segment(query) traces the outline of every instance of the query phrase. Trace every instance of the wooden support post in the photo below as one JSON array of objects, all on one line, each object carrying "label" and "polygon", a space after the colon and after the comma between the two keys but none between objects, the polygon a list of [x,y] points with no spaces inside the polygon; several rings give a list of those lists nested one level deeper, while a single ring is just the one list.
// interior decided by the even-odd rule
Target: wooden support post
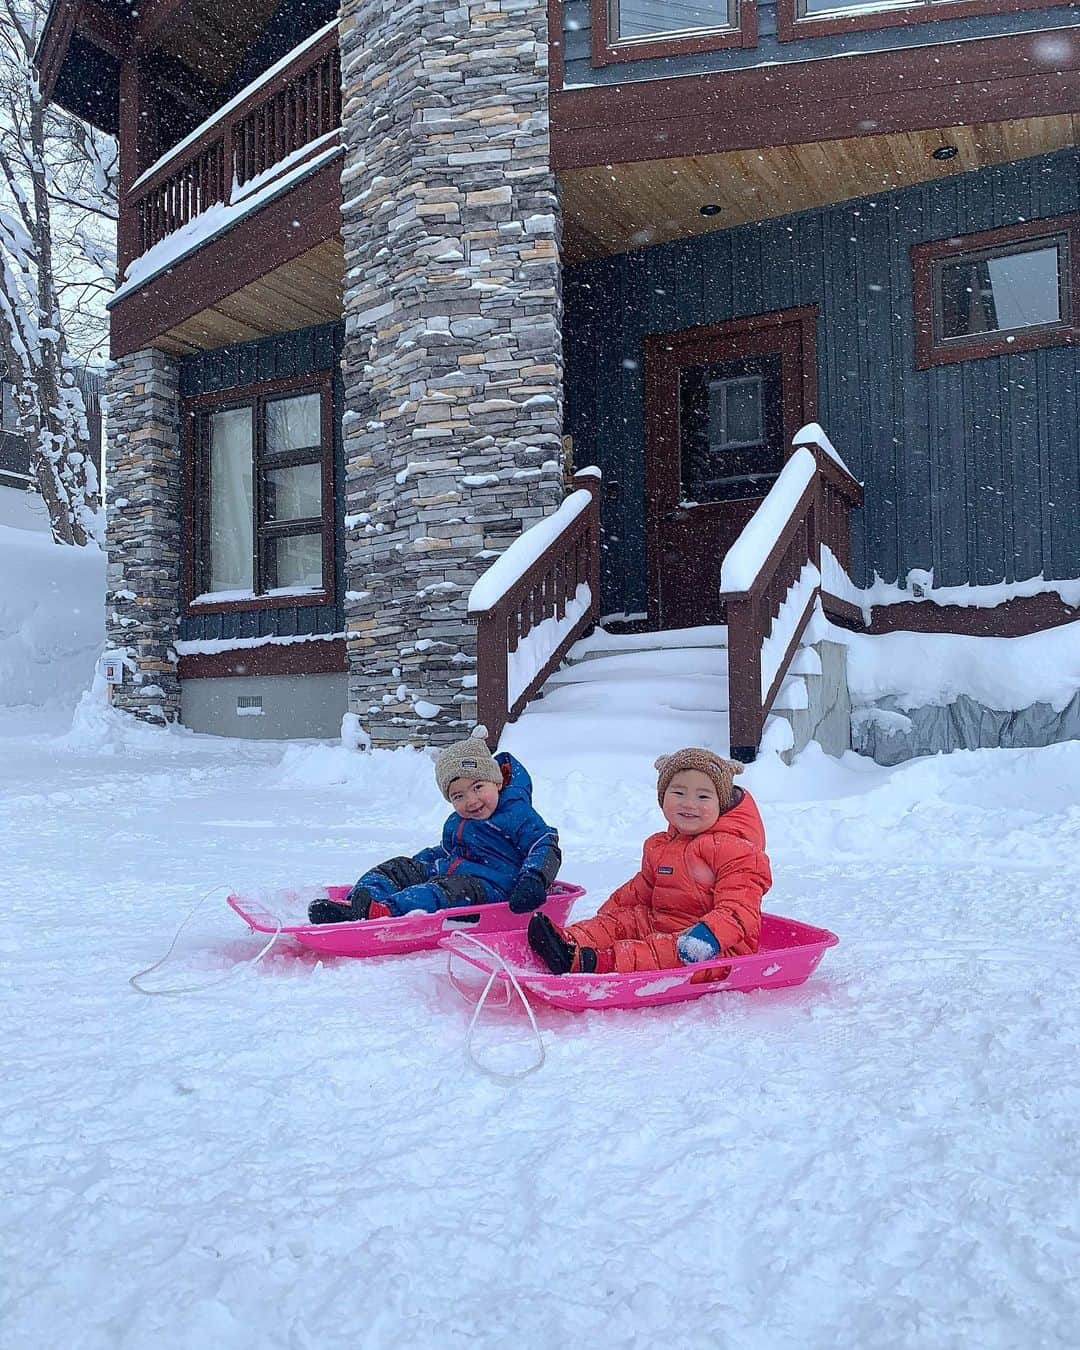
[{"label": "wooden support post", "polygon": [[120,161],[119,168],[119,203],[117,233],[118,273],[122,278],[125,267],[142,251],[140,236],[138,207],[129,201],[132,186],[156,157],[158,142],[158,108],[144,63],[135,56],[121,61],[119,84],[120,93],[119,130]]}]

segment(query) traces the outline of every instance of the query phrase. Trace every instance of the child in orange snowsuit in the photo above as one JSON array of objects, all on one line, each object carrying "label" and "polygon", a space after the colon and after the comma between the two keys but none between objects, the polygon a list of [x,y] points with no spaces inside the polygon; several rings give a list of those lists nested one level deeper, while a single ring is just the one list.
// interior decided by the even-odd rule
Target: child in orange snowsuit
[{"label": "child in orange snowsuit", "polygon": [[762,899],[772,882],[762,820],[750,793],[733,785],[733,778],[744,766],[699,748],[687,748],[657,759],[659,803],[669,828],[646,839],[640,872],[611,895],[594,918],[559,929],[542,911],[535,914],[529,924],[529,945],[554,973],[621,972],[676,968],[693,963],[758,951]]}]

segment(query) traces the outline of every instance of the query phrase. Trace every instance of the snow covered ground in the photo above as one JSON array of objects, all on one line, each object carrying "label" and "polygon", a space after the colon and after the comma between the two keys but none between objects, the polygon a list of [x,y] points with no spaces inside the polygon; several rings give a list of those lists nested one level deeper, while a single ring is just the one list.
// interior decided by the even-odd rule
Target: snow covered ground
[{"label": "snow covered ground", "polygon": [[[0,718],[4,855],[0,928],[0,1038],[6,1059],[0,1119],[0,1325],[5,1348],[300,1350],[333,1347],[634,1347],[1048,1349],[1077,1344],[1080,1126],[1077,888],[1080,881],[1080,745],[964,754],[887,769],[807,751],[791,770],[766,760],[745,778],[763,806],[777,881],[767,906],[841,935],[808,986],[765,994],[715,994],[688,1005],[636,1012],[538,1013],[549,1057],[542,1071],[509,1086],[478,1071],[462,1054],[467,1018],[435,953],[384,961],[317,961],[282,942],[260,966],[213,990],[180,998],[143,998],[126,979],[162,955],[179,923],[209,888],[352,879],[366,864],[433,840],[444,813],[423,756],[227,741],[132,727],[87,704],[67,735],[58,713]],[[554,739],[537,716],[510,732],[537,779],[536,804],[563,832],[565,876],[590,888],[583,914],[636,868],[643,836],[658,824],[649,719],[626,725],[626,752],[613,762],[591,754],[588,723]],[[222,891],[207,902],[182,936],[161,984],[208,980],[257,952],[259,943],[224,905]],[[528,1027],[521,1013],[492,1015],[478,1048],[508,1065],[529,1057]],[[664,736],[694,741],[695,713],[664,718]]]}]

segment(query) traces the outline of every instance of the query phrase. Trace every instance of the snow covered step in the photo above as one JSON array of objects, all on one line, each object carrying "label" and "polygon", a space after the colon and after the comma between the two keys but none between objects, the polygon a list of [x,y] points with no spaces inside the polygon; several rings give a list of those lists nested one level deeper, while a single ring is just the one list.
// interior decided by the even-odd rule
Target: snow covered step
[{"label": "snow covered step", "polygon": [[597,682],[678,675],[727,675],[727,649],[722,647],[686,649],[658,648],[646,651],[632,651],[609,654],[598,653],[563,667],[549,678],[548,685],[571,683]]},{"label": "snow covered step", "polygon": [[501,744],[521,756],[526,763],[542,754],[548,761],[576,765],[586,756],[589,763],[605,763],[616,778],[636,779],[649,772],[656,757],[682,745],[697,744],[726,755],[729,745],[727,714],[716,697],[727,685],[713,676],[672,677],[668,678],[645,677],[617,681],[587,681],[546,687],[542,697],[531,702],[517,722],[506,727]]},{"label": "snow covered step", "polygon": [[577,642],[567,655],[566,662],[571,664],[608,655],[651,651],[668,648],[726,647],[727,643],[727,627],[722,625],[628,634],[615,634],[598,627],[593,633]]},{"label": "snow covered step", "polygon": [[[680,661],[684,652],[654,653],[647,663],[635,655],[588,663],[556,672],[546,683],[541,698],[548,702],[556,695],[579,689],[586,700],[606,694],[616,698],[620,705],[633,693],[644,700],[644,706],[659,702],[686,711],[728,711],[728,695],[726,653],[712,653],[709,660],[687,665]],[[785,679],[773,707],[779,710],[805,709],[809,704],[805,677],[796,674]]]},{"label": "snow covered step", "polygon": [[[547,685],[641,678],[649,676],[664,677],[672,675],[707,675],[726,678],[729,664],[728,651],[725,647],[695,647],[691,648],[655,648],[644,652],[631,651],[595,655],[563,666],[549,678]],[[798,651],[789,670],[790,675],[813,676],[821,674],[820,658],[811,647]]]}]

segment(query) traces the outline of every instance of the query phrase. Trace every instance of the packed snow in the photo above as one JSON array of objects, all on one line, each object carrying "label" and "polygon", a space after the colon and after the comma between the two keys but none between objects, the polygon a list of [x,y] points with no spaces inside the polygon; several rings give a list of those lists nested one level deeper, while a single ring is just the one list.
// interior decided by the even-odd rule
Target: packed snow
[{"label": "packed snow", "polygon": [[[789,769],[768,752],[742,777],[763,808],[776,879],[766,907],[840,935],[807,985],[627,1011],[535,1009],[547,1057],[538,1073],[507,1084],[464,1055],[470,1010],[448,984],[443,955],[323,961],[282,938],[253,966],[264,941],[225,906],[225,895],[351,880],[370,863],[434,842],[446,812],[425,753],[219,739],[139,724],[108,707],[100,681],[70,712],[100,639],[91,623],[71,654],[27,666],[29,706],[0,708],[5,858],[0,946],[0,1037],[5,1050],[0,1315],[3,1345],[101,1350],[303,1350],[364,1347],[679,1347],[1048,1350],[1074,1346],[1080,1306],[1076,1267],[1080,1187],[1076,900],[1080,871],[1080,743],[915,760],[893,770],[808,748]],[[660,824],[652,759],[685,742],[722,747],[727,726],[706,692],[723,684],[718,629],[686,632],[681,676],[650,636],[593,635],[578,654],[595,651],[508,731],[503,741],[533,772],[536,805],[561,831],[565,879],[587,887],[581,918],[637,868],[643,838]],[[41,630],[82,631],[67,609],[93,600],[92,555],[0,525],[3,604],[34,602]],[[482,1061],[509,1073],[534,1061],[530,1025],[520,1009],[485,1011],[474,1048]],[[196,985],[201,992],[146,998],[127,979],[160,959],[189,915],[171,956],[141,983],[162,991]],[[615,669],[606,697],[589,680],[607,662]]]},{"label": "packed snow", "polygon": [[[548,1059],[539,1073],[508,1085],[474,1068],[462,1051],[469,1011],[450,988],[439,953],[370,961],[318,960],[281,939],[258,967],[241,967],[262,945],[223,903],[228,889],[350,880],[371,862],[433,842],[445,813],[424,754],[230,741],[140,726],[85,698],[70,729],[14,718],[3,724],[5,880],[0,1013],[7,1074],[0,1123],[8,1160],[3,1181],[4,1341],[11,1346],[297,1348],[412,1346],[825,1347],[1072,1347],[1079,1313],[1075,1258],[1080,1185],[1076,897],[1080,873],[1080,745],[953,755],[885,770],[852,756],[833,762],[811,747],[789,770],[769,755],[743,777],[763,807],[776,877],[768,908],[836,931],[841,940],[804,988],[723,994],[664,1008],[572,1014],[536,1007]],[[534,773],[536,804],[562,831],[565,877],[589,888],[582,916],[637,867],[643,837],[658,826],[653,755],[711,734],[699,710],[626,716],[620,756],[597,747],[590,716],[564,712],[562,735],[530,711],[505,738]],[[521,1010],[485,1014],[476,1049],[506,1070],[528,1062],[534,1048]],[[182,997],[143,998],[126,980],[162,956],[181,921],[212,890],[152,983],[163,989],[241,972],[218,987]]]},{"label": "packed snow", "polygon": [[1037,704],[1048,704],[1057,712],[1066,707],[1080,689],[1080,621],[1015,638],[974,637],[965,635],[898,632],[871,636],[827,626],[830,636],[848,648],[848,681],[853,705],[867,705],[892,696],[904,710],[925,706],[945,706],[964,694],[986,707],[1002,711],[1019,711]]}]

